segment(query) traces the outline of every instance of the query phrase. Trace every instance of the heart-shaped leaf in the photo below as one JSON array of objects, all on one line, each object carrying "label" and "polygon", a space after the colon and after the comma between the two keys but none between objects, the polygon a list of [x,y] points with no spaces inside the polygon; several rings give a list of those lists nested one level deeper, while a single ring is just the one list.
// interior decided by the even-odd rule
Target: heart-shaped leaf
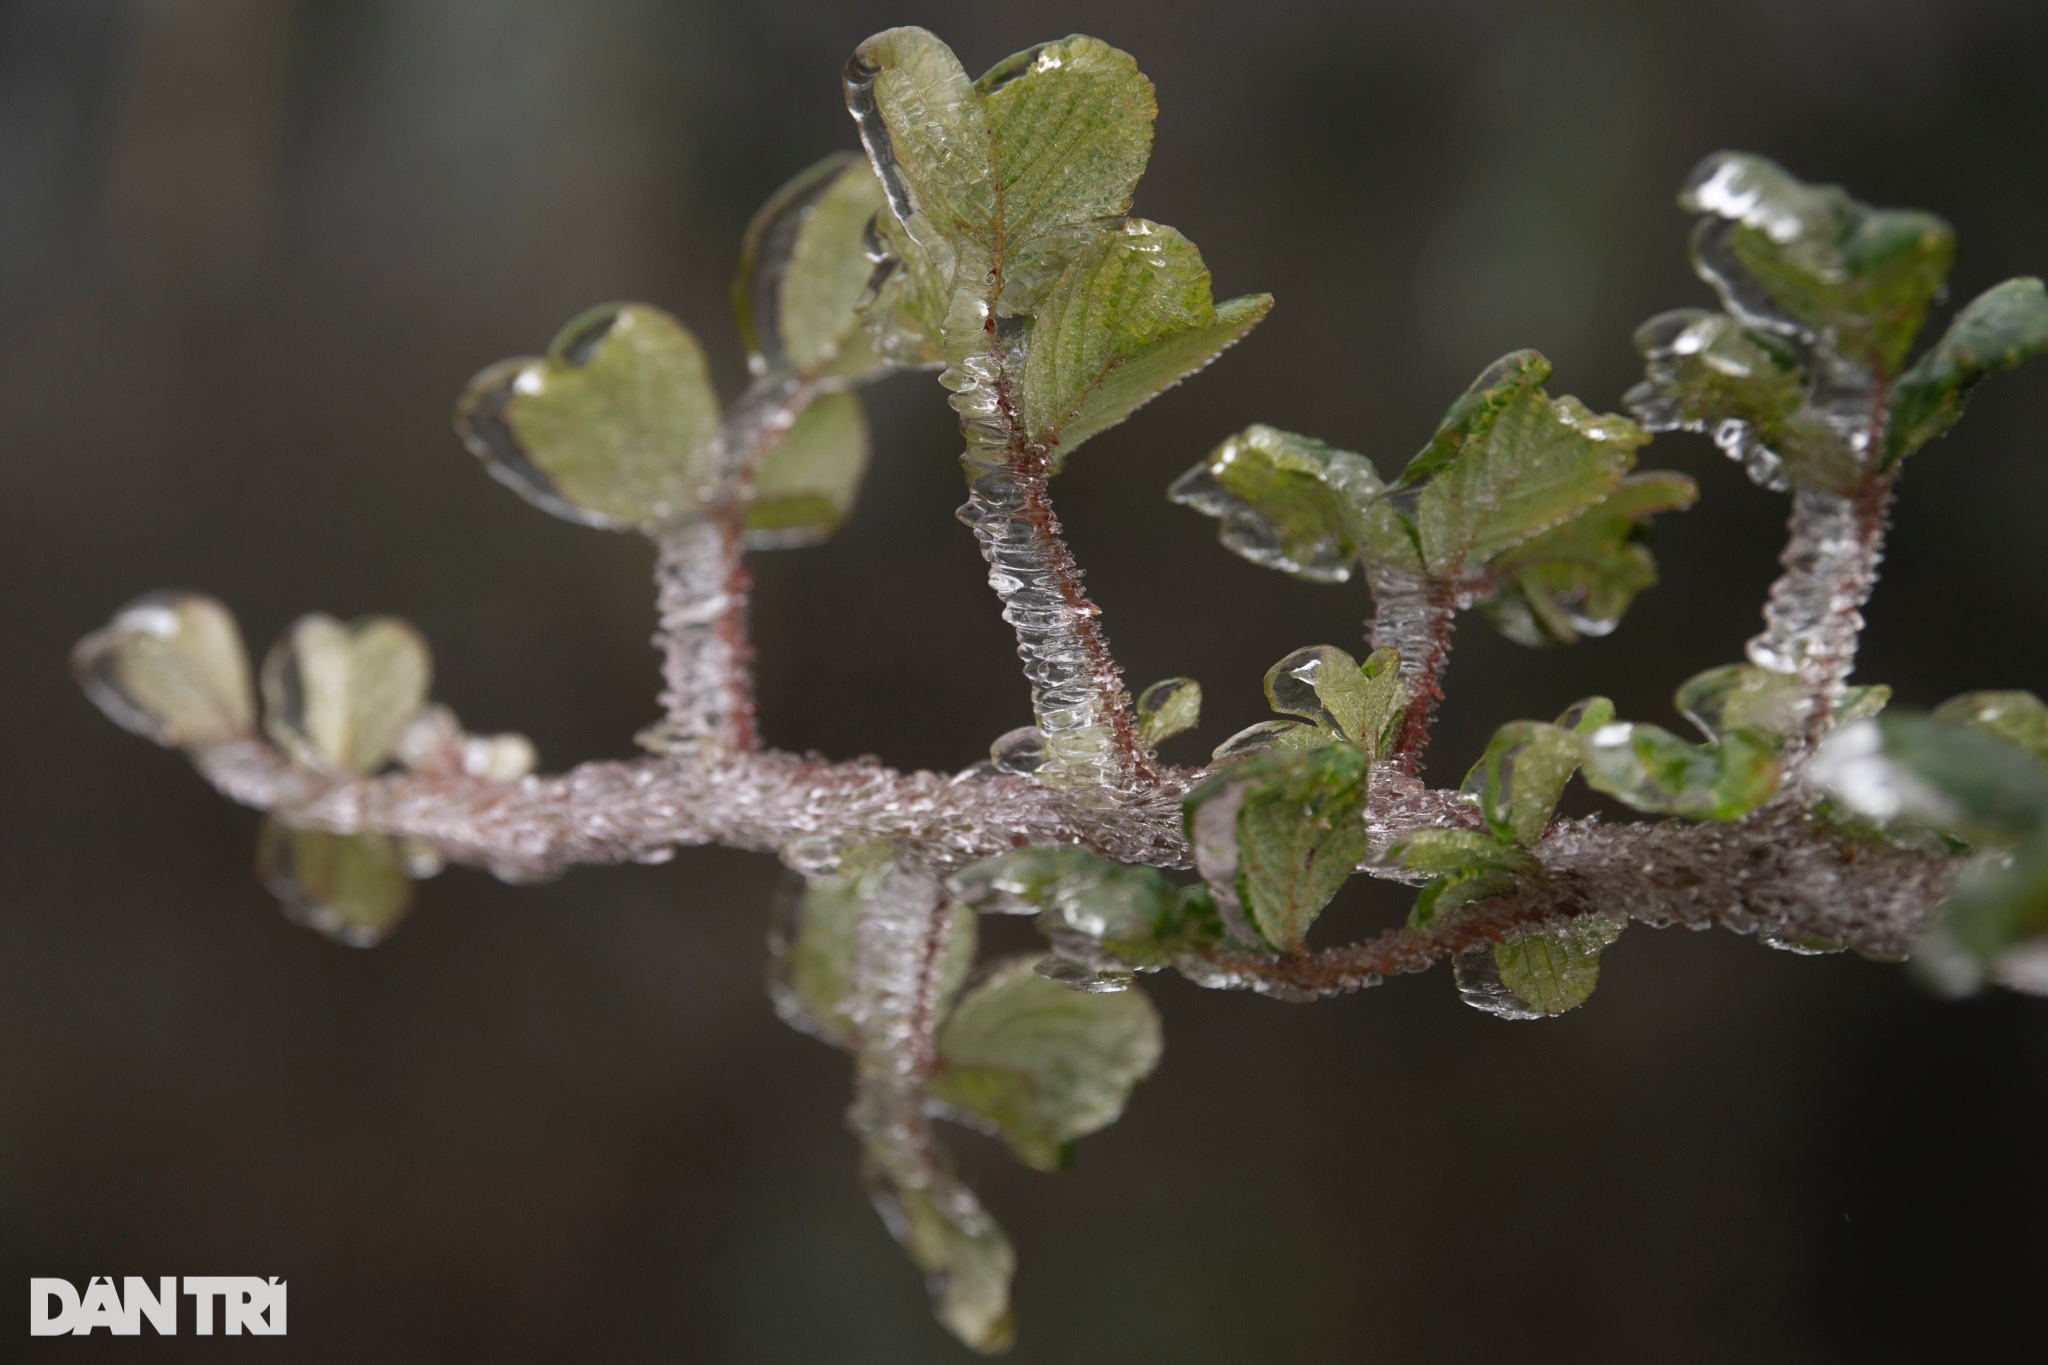
[{"label": "heart-shaped leaf", "polygon": [[336,834],[321,830],[292,828],[268,818],[260,833],[257,863],[258,877],[280,902],[288,918],[350,947],[371,947],[387,936],[412,908],[413,890],[401,841],[379,833]]},{"label": "heart-shaped leaf", "polygon": [[740,267],[731,292],[739,326],[754,373],[788,372],[810,382],[854,383],[878,374],[887,364],[876,356],[857,307],[869,287],[875,267],[865,240],[875,214],[886,211],[882,188],[864,157],[840,152],[813,165],[783,186],[756,214],[743,241]]},{"label": "heart-shaped leaf", "polygon": [[1033,971],[1034,957],[1026,954],[997,964],[962,996],[937,1035],[940,1064],[929,1084],[932,1096],[961,1116],[994,1129],[1023,1163],[1043,1171],[1063,1165],[1065,1144],[1109,1125],[1120,1115],[1131,1089],[1156,1067],[1163,1046],[1158,1015],[1141,991],[1095,994],[1070,991]]},{"label": "heart-shaped leaf", "polygon": [[1606,499],[1577,517],[1496,557],[1489,567],[1493,585],[1480,604],[1505,636],[1524,645],[1566,644],[1611,633],[1637,594],[1657,584],[1655,560],[1640,540],[1652,515],[1690,506],[1697,498],[1697,485],[1687,476],[1662,471],[1628,475]]},{"label": "heart-shaped leaf", "polygon": [[420,634],[404,621],[389,617],[368,617],[346,624],[317,612],[301,618],[267,656],[262,673],[266,730],[296,763],[368,775],[392,758],[408,725],[424,708],[431,678],[431,656]]},{"label": "heart-shaped leaf", "polygon": [[89,698],[115,723],[158,744],[170,747],[196,748],[247,737],[254,731],[255,705],[247,655],[233,615],[216,600],[199,594],[161,591],[136,599],[118,612],[106,627],[80,640],[70,656],[73,673]]},{"label": "heart-shaped leaf", "polygon": [[1265,691],[1274,711],[1306,719],[1329,730],[1331,738],[1340,737],[1363,750],[1370,763],[1390,746],[1408,698],[1400,679],[1398,654],[1392,648],[1375,651],[1362,665],[1343,650],[1331,646],[1313,646],[1294,651],[1273,666],[1265,677]]},{"label": "heart-shaped leaf", "polygon": [[467,445],[499,479],[536,505],[567,520],[610,529],[638,529],[700,512],[718,477],[719,409],[696,338],[674,318],[645,304],[604,304],[575,318],[557,335],[545,359],[511,359],[488,368],[473,379],[456,408],[456,427]]},{"label": "heart-shaped leaf", "polygon": [[860,400],[853,393],[826,393],[805,406],[781,440],[769,450],[757,474],[746,516],[746,545],[754,550],[811,545],[829,536],[851,514],[869,462],[869,430]]},{"label": "heart-shaped leaf", "polygon": [[1195,728],[1200,720],[1202,693],[1199,682],[1190,678],[1170,678],[1150,685],[1139,694],[1136,703],[1140,744],[1153,749],[1165,739]]}]

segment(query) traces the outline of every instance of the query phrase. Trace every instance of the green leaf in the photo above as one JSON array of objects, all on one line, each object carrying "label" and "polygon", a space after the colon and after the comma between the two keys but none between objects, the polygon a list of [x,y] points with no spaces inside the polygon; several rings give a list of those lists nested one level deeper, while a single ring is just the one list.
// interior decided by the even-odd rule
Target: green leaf
[{"label": "green leaf", "polygon": [[1318,748],[1254,754],[1235,763],[1191,794],[1185,807],[1196,860],[1229,924],[1233,911],[1241,912],[1262,941],[1283,952],[1299,947],[1315,918],[1357,867],[1369,844],[1365,823],[1367,760],[1363,751],[1347,743],[1327,743]]},{"label": "green leaf", "polygon": [[816,543],[830,535],[851,514],[869,462],[869,431],[859,397],[842,391],[814,398],[799,414],[785,435],[767,454],[758,473],[746,516],[746,547],[753,549],[785,548]]},{"label": "green leaf", "polygon": [[1393,499],[1419,487],[1410,524],[1426,570],[1439,579],[1453,579],[1601,502],[1620,482],[1648,435],[1625,417],[1592,414],[1573,397],[1551,400],[1541,386],[1550,373],[1549,361],[1533,351],[1511,353],[1487,369],[1448,412],[1437,433],[1409,465],[1394,488]]},{"label": "green leaf", "polygon": [[399,840],[379,833],[337,834],[321,830],[292,828],[274,819],[265,819],[259,838],[257,864],[258,879],[278,898],[288,918],[351,947],[371,947],[388,935],[410,910],[414,893]]},{"label": "green leaf", "polygon": [[1742,729],[1767,739],[1778,747],[1803,728],[1807,701],[1798,676],[1767,670],[1751,664],[1732,664],[1706,670],[1685,681],[1674,695],[1674,706],[1712,742],[1731,730]]},{"label": "green leaf", "polygon": [[1681,207],[1704,215],[1693,235],[1694,268],[1720,292],[1728,309],[1753,324],[1806,334],[1881,380],[1896,374],[1949,270],[1954,254],[1953,231],[1941,219],[1918,211],[1878,210],[1854,200],[1837,186],[1806,186],[1767,158],[1722,151],[1701,162],[1680,197]]},{"label": "green leaf", "polygon": [[1952,833],[1977,845],[2012,845],[2048,824],[2048,769],[2024,748],[1962,720],[1891,713],[1840,728],[1823,743],[1809,767],[1813,781],[1848,809],[1879,822],[1902,820]]},{"label": "green leaf", "polygon": [[1481,759],[1467,777],[1462,790],[1479,805],[1494,836],[1532,849],[1540,841],[1565,787],[1581,761],[1579,737],[1569,729],[1533,721],[1515,721],[1497,729]]},{"label": "green leaf", "polygon": [[131,601],[102,629],[80,640],[70,656],[73,674],[89,698],[115,723],[162,746],[195,748],[248,737],[254,730],[255,706],[246,650],[232,614],[216,600],[199,594],[161,591]]},{"label": "green leaf", "polygon": [[1270,720],[1249,726],[1226,739],[1212,751],[1212,765],[1218,765],[1277,748],[1290,750],[1319,748],[1333,741],[1333,733],[1321,727],[1289,720]]},{"label": "green leaf", "polygon": [[1095,39],[1075,36],[1020,52],[971,85],[950,49],[925,30],[899,27],[863,42],[848,65],[847,100],[897,216],[954,287],[967,286],[982,295],[984,271],[994,286],[981,299],[999,313],[1027,314],[1070,261],[1128,212],[1133,188],[1149,156],[1155,107],[1152,88],[1127,55]]},{"label": "green leaf", "polygon": [[1220,443],[1207,458],[1182,475],[1168,491],[1172,500],[1220,520],[1219,537],[1224,545],[1251,562],[1315,582],[1348,581],[1365,543],[1364,509],[1383,488],[1371,464],[1361,456],[1269,426],[1254,425]]},{"label": "green leaf", "polygon": [[1685,475],[1661,471],[1625,477],[1611,495],[1586,512],[1498,556],[1489,567],[1496,587],[1481,601],[1487,613],[1507,637],[1524,645],[1570,644],[1585,636],[1605,636],[1616,627],[1636,595],[1658,582],[1654,559],[1639,539],[1648,529],[1650,515],[1689,507],[1697,498],[1697,484]]},{"label": "green leaf", "polygon": [[745,236],[731,298],[753,373],[789,372],[811,381],[859,382],[887,368],[874,354],[868,331],[857,310],[875,271],[864,241],[870,222],[886,208],[882,187],[867,162],[855,153],[838,153],[821,160],[788,182],[758,211]]},{"label": "green leaf", "polygon": [[1594,695],[1577,701],[1556,719],[1556,725],[1571,732],[1582,739],[1613,721],[1615,717],[1615,708],[1610,698]]},{"label": "green leaf", "polygon": [[1016,1324],[1010,1302],[1010,1285],[1015,1269],[1015,1253],[1003,1231],[969,1188],[943,1170],[926,1171],[921,1184],[895,1179],[877,1162],[869,1161],[865,1173],[873,1199],[887,1227],[916,1266],[924,1273],[937,1320],[974,1351],[994,1355],[1008,1350],[1014,1341]]},{"label": "green leaf", "polygon": [[1249,331],[1272,306],[1269,294],[1230,301],[1220,309],[1212,302],[1210,276],[1194,244],[1173,229],[1133,217],[1091,244],[1066,268],[1034,313],[1025,356],[1023,418],[1029,440],[1054,450],[1054,467],[1075,447],[1208,363]]},{"label": "green leaf", "polygon": [[1376,650],[1363,665],[1335,646],[1313,646],[1294,651],[1273,666],[1265,676],[1265,691],[1272,708],[1281,714],[1300,717],[1327,728],[1364,751],[1369,763],[1390,746],[1394,730],[1404,712],[1408,697],[1399,677],[1397,652],[1391,649]]},{"label": "green leaf", "polygon": [[1062,957],[1089,970],[1086,980],[1061,979],[1063,985],[1092,991],[1127,988],[1129,970],[1168,966],[1178,955],[1214,940],[1210,916],[1154,868],[1119,864],[1083,848],[1024,848],[972,865],[949,879],[949,887],[966,904],[984,913],[1038,913],[1038,926]]},{"label": "green leaf", "polygon": [[573,319],[556,337],[545,359],[513,359],[489,367],[473,379],[456,408],[457,432],[497,478],[546,511],[583,524],[610,529],[634,529],[697,513],[716,483],[719,408],[696,338],[674,318],[645,304],[604,304]]},{"label": "green leaf", "polygon": [[1981,294],[1959,313],[1941,339],[1902,376],[1893,389],[1885,445],[1886,463],[1905,457],[1944,433],[1959,419],[1970,389],[1986,375],[2008,369],[2048,349],[2048,294],[2039,278],[2025,277],[2009,280]]},{"label": "green leaf", "polygon": [[1523,882],[1541,876],[1540,864],[1523,848],[1477,831],[1428,828],[1402,837],[1387,849],[1383,860],[1389,865],[1421,872],[1433,878],[1420,894],[1408,920],[1413,927],[1427,927],[1440,916],[1516,890]]},{"label": "green leaf", "polygon": [[1138,718],[1138,743],[1147,748],[1156,748],[1163,740],[1195,728],[1200,720],[1202,694],[1199,682],[1190,678],[1169,678],[1153,684],[1141,692],[1136,703]]},{"label": "green leaf", "polygon": [[2025,691],[1981,691],[1964,694],[1944,702],[1931,713],[1936,719],[1961,722],[2018,747],[2043,763],[2048,763],[2048,708],[2036,694]]},{"label": "green leaf", "polygon": [[1565,929],[1527,936],[1510,943],[1480,945],[1458,955],[1454,962],[1454,977],[1466,1004],[1507,1019],[1532,1019],[1560,1015],[1586,1002],[1597,984],[1601,953],[1615,941],[1626,926],[1623,919],[1591,914],[1575,917]]},{"label": "green leaf", "polygon": [[1132,1088],[1156,1067],[1163,1046],[1158,1015],[1141,991],[1089,995],[1069,990],[1036,973],[1029,955],[994,964],[988,974],[964,994],[940,1029],[937,1044],[940,1064],[928,1084],[933,1097],[968,1121],[989,1127],[1002,1137],[1022,1163],[1040,1170],[1058,1169],[1068,1143],[1111,1124],[1120,1114]]},{"label": "green leaf", "polygon": [[[852,1016],[858,927],[865,907],[893,865],[894,853],[886,844],[860,846],[843,854],[838,873],[805,877],[794,874],[777,902],[769,939],[770,958],[768,990],[779,1017],[794,1028],[840,1048],[854,1048],[859,1043]],[[956,908],[940,974],[939,1000],[948,1001],[961,988],[975,956],[978,925],[969,908]]]},{"label": "green leaf", "polygon": [[262,672],[266,730],[296,763],[369,775],[392,759],[405,728],[425,708],[432,670],[430,653],[418,632],[405,621],[390,617],[369,617],[345,624],[318,612],[300,618],[268,654]]},{"label": "green leaf", "polygon": [[1694,746],[1655,725],[1612,723],[1592,732],[1582,742],[1584,776],[1589,785],[1637,809],[1698,819],[1723,821],[1739,819],[1771,796],[1779,786],[1780,768],[1771,742],[1742,730],[1730,730],[1714,746]]},{"label": "green leaf", "polygon": [[943,333],[951,295],[946,266],[916,241],[890,211],[878,213],[871,222],[872,248],[880,257],[872,276],[872,292],[858,304],[859,316],[868,329],[875,354],[903,367],[928,367],[944,364]]},{"label": "green leaf", "polygon": [[[2043,994],[2038,971],[2039,958],[2048,941],[2048,838],[2038,833],[2018,846],[2008,863],[1980,862],[1969,870],[1955,894],[1947,901],[1933,930],[1913,950],[1914,963],[1944,994],[1967,995],[1980,988],[1987,977],[2035,994]],[[2022,958],[2032,958],[2032,971],[2014,972]]]}]

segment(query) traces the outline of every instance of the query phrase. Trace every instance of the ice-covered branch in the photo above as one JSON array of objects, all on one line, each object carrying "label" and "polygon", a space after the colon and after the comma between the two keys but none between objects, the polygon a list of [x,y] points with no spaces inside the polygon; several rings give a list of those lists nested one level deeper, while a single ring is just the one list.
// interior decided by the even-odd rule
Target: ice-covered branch
[{"label": "ice-covered branch", "polygon": [[1437,706],[1442,698],[1441,682],[1451,648],[1457,606],[1446,583],[1375,564],[1369,578],[1375,601],[1375,613],[1368,627],[1372,647],[1399,650],[1401,675],[1410,699],[1392,760],[1407,772],[1417,771]]},{"label": "ice-covered branch", "polygon": [[1854,664],[1863,618],[1861,613],[1876,585],[1893,485],[1889,477],[1877,477],[1855,496],[1802,487],[1793,494],[1788,543],[1780,558],[1785,572],[1773,583],[1764,612],[1767,629],[1747,644],[1749,660],[1771,671],[1798,675],[1805,697],[1804,730],[1795,739],[1796,753],[1811,751],[1840,700]]}]

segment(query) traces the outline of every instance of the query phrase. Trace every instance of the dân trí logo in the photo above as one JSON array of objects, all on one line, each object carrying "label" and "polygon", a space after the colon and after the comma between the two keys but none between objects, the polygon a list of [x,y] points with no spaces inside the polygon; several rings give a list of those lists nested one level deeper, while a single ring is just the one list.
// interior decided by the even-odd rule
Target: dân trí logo
[{"label": "d\u00e2n tr\u00ed logo", "polygon": [[[139,1336],[146,1320],[157,1336],[178,1335],[180,1293],[178,1277],[161,1277],[155,1281],[129,1275],[118,1292],[110,1276],[93,1277],[83,1293],[63,1278],[30,1278],[30,1332],[32,1336],[89,1335],[104,1327],[114,1336]],[[233,1276],[187,1276],[182,1279],[182,1297],[193,1299],[192,1320],[195,1335],[214,1335],[217,1321],[225,1335],[285,1335],[287,1284],[277,1277]]]}]

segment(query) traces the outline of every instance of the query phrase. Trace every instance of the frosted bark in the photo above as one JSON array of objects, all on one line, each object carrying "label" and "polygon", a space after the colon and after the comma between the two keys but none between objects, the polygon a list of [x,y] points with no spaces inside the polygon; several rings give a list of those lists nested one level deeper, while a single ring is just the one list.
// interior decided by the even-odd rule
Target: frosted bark
[{"label": "frosted bark", "polygon": [[1818,739],[1852,672],[1863,620],[1861,611],[1876,585],[1891,490],[1890,481],[1879,481],[1855,497],[1805,488],[1794,493],[1787,546],[1779,558],[1784,571],[1771,588],[1764,612],[1766,629],[1747,644],[1748,657],[1756,666],[1799,677],[1809,706],[1805,732],[1794,740],[1798,752],[1806,751]]},{"label": "frosted bark", "polygon": [[1099,612],[1082,587],[1082,573],[1063,539],[1048,496],[1049,453],[1026,442],[1006,376],[1020,364],[1019,356],[993,349],[956,364],[943,375],[969,444],[964,457],[972,485],[958,517],[973,530],[989,568],[989,581],[1017,635],[1019,654],[1031,687],[1036,724],[1044,737],[1044,762],[1036,775],[1049,786],[1127,797],[1147,780],[1149,766],[1136,740],[1130,704],[1120,674],[1096,620]]},{"label": "frosted bark", "polygon": [[1399,651],[1401,678],[1410,700],[1392,760],[1408,773],[1417,770],[1438,702],[1442,699],[1441,681],[1451,646],[1457,604],[1444,584],[1377,563],[1370,568],[1369,582],[1375,599],[1375,614],[1368,629],[1374,649],[1391,647]]},{"label": "frosted bark", "polygon": [[667,753],[742,752],[756,747],[749,638],[746,617],[750,585],[739,543],[739,529],[730,518],[691,520],[668,528],[659,537],[656,576],[659,631],[655,641],[662,652],[664,689],[660,698],[667,716],[649,743]]}]

